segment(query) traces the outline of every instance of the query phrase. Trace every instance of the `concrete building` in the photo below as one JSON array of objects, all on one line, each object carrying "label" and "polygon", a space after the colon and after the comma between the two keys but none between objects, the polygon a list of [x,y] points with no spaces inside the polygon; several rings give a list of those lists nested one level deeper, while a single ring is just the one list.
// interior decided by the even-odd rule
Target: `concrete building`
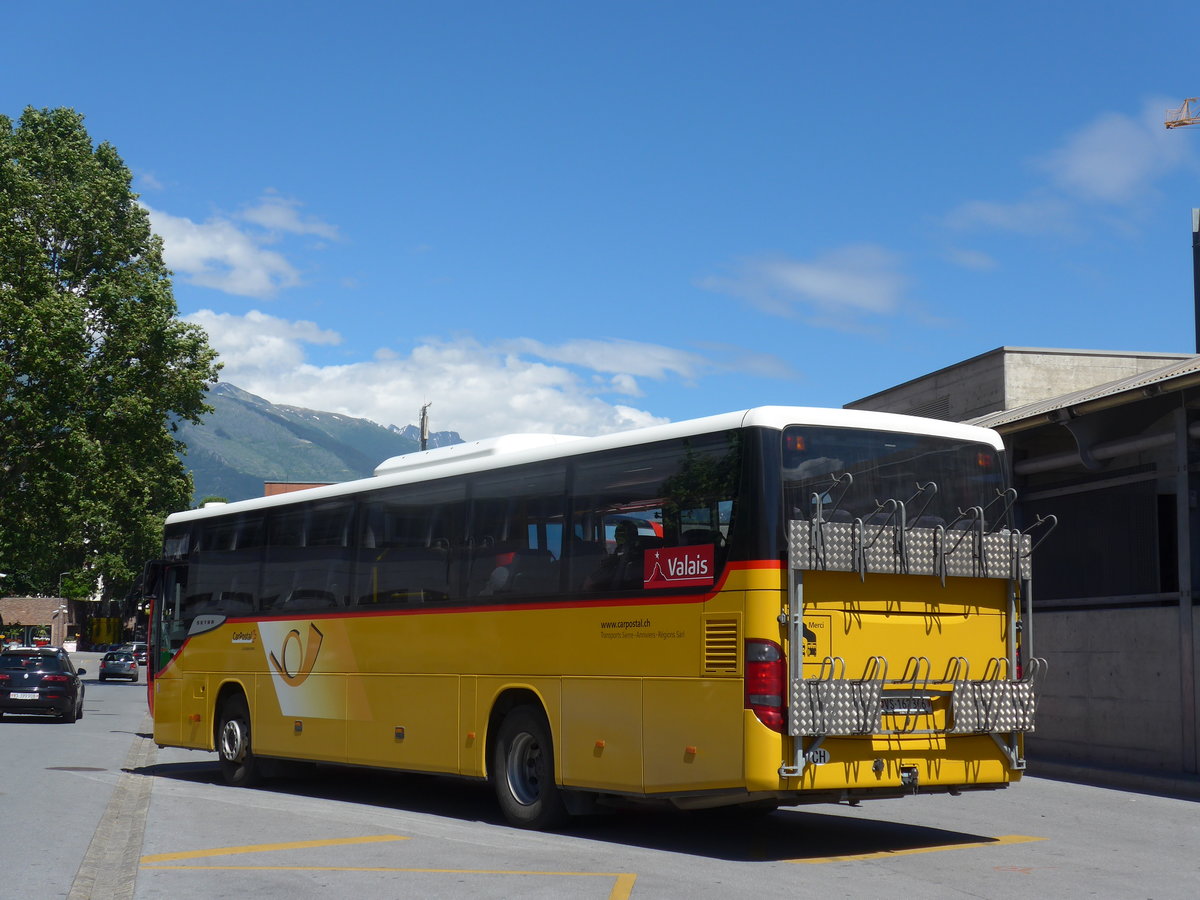
[{"label": "concrete building", "polygon": [[1200,355],[1001,348],[847,405],[853,407],[969,421],[999,430],[1009,448],[1019,497],[1019,517],[1027,525],[1041,515],[1056,515],[1059,526],[1034,555],[1035,653],[1049,661],[1035,733],[1027,741],[1028,756],[1132,772],[1193,777],[1200,769],[1198,722],[1200,618],[1195,609],[1200,559]]},{"label": "concrete building", "polygon": [[1145,373],[1171,363],[1191,359],[1191,354],[1157,353],[1134,353],[1015,347],[1002,347],[847,404],[845,408],[887,411],[954,421],[966,421],[996,412],[1016,409],[1043,400]]}]

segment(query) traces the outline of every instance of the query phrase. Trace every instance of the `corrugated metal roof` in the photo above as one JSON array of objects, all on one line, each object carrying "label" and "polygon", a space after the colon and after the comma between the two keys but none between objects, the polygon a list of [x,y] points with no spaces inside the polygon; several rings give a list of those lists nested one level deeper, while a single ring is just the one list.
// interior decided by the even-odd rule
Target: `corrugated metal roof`
[{"label": "corrugated metal roof", "polygon": [[966,423],[984,427],[995,428],[1044,415],[1060,410],[1128,392],[1140,391],[1185,376],[1200,373],[1200,354],[1131,376],[1041,401],[971,419]]}]

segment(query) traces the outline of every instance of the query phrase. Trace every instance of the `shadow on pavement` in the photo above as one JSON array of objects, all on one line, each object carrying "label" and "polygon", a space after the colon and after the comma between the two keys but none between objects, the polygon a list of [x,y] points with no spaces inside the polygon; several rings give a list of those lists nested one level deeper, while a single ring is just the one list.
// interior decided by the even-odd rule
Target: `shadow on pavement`
[{"label": "shadow on pavement", "polygon": [[[684,812],[655,806],[632,806],[573,819],[562,832],[579,838],[733,861],[807,860],[901,852],[993,842],[995,837],[868,818],[871,809],[826,805],[755,813],[726,809]],[[286,764],[282,773],[255,789],[226,788],[231,791],[267,792],[437,816],[506,827],[488,784],[435,775],[375,771],[324,765]],[[195,762],[157,764],[137,769],[133,773],[225,787],[217,762],[210,757]]]}]

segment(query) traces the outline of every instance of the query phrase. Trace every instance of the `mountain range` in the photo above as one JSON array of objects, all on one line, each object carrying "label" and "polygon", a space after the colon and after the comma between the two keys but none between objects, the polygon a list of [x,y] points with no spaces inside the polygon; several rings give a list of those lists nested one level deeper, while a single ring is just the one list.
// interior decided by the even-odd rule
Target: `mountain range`
[{"label": "mountain range", "polygon": [[[263,496],[265,482],[325,483],[345,481],[370,476],[377,465],[389,457],[420,450],[420,433],[417,426],[383,426],[366,419],[272,403],[223,381],[210,388],[207,400],[213,411],[198,425],[180,422],[176,436],[187,445],[181,461],[194,475],[194,503],[213,497],[231,501]],[[430,432],[427,444],[429,448],[462,442],[462,438],[454,431]]]}]

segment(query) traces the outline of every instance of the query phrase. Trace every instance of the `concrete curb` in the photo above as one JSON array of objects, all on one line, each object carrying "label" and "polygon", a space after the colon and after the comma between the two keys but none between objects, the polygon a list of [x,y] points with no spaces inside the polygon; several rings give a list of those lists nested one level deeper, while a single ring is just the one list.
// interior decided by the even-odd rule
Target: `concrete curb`
[{"label": "concrete curb", "polygon": [[1200,777],[1181,773],[1160,773],[1132,770],[1119,770],[1084,765],[1068,761],[1028,759],[1027,777],[1072,782],[1093,786],[1116,789],[1196,801],[1200,801]]}]

